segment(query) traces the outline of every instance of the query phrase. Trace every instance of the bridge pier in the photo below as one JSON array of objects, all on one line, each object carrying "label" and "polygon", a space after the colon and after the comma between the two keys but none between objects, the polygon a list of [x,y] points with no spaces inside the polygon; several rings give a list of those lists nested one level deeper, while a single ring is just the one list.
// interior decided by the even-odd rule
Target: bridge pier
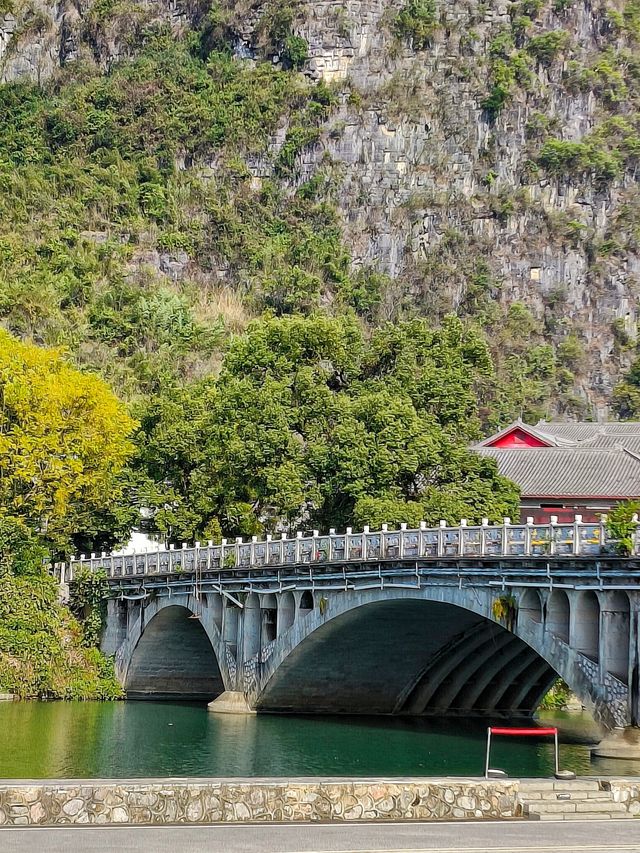
[{"label": "bridge pier", "polygon": [[592,754],[597,757],[630,760],[640,760],[640,728],[631,726],[623,728],[616,728],[609,732],[601,742],[593,749]]}]

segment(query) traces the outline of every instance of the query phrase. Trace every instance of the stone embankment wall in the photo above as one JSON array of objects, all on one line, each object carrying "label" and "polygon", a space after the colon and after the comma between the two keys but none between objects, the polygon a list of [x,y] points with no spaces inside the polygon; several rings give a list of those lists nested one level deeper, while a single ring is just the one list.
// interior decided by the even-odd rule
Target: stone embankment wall
[{"label": "stone embankment wall", "polygon": [[[304,821],[509,819],[522,816],[518,781],[431,779],[389,782],[376,780],[167,780],[145,781],[85,781],[10,783],[0,784],[0,826],[71,824],[158,824],[269,821]],[[640,814],[640,780],[602,780],[600,788],[612,792],[615,800],[626,805],[628,815]]]}]

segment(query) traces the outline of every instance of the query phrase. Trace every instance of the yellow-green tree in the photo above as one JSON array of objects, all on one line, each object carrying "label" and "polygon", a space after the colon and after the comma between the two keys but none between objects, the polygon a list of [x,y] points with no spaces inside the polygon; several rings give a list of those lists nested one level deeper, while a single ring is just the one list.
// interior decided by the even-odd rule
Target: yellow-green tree
[{"label": "yellow-green tree", "polygon": [[133,450],[130,440],[135,424],[123,405],[100,378],[82,373],[70,365],[61,351],[45,349],[20,341],[0,329],[0,502],[5,513],[23,520],[55,549],[65,549],[73,541],[94,541],[115,525],[122,487],[118,478]]}]

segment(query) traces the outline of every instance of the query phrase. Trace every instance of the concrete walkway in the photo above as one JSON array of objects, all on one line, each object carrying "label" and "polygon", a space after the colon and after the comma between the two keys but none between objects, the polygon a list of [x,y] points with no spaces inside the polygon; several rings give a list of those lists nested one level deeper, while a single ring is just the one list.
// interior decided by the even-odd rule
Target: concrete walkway
[{"label": "concrete walkway", "polygon": [[166,827],[52,828],[0,829],[0,850],[5,853],[108,853],[116,850],[121,853],[249,853],[408,853],[495,853],[621,853],[640,853],[640,820],[622,821],[609,820],[548,824],[521,822],[441,823],[360,824],[322,825],[181,826]]}]

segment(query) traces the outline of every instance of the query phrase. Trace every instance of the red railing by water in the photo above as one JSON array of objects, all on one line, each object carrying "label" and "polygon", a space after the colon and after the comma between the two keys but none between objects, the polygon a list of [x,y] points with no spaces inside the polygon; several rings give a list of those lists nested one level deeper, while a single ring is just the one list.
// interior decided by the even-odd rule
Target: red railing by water
[{"label": "red railing by water", "polygon": [[485,778],[489,778],[490,764],[490,752],[492,735],[497,736],[513,736],[517,737],[540,736],[553,736],[555,748],[555,774],[558,775],[559,771],[558,729],[554,727],[525,728],[513,727],[488,727],[487,732],[487,744],[485,770]]}]

